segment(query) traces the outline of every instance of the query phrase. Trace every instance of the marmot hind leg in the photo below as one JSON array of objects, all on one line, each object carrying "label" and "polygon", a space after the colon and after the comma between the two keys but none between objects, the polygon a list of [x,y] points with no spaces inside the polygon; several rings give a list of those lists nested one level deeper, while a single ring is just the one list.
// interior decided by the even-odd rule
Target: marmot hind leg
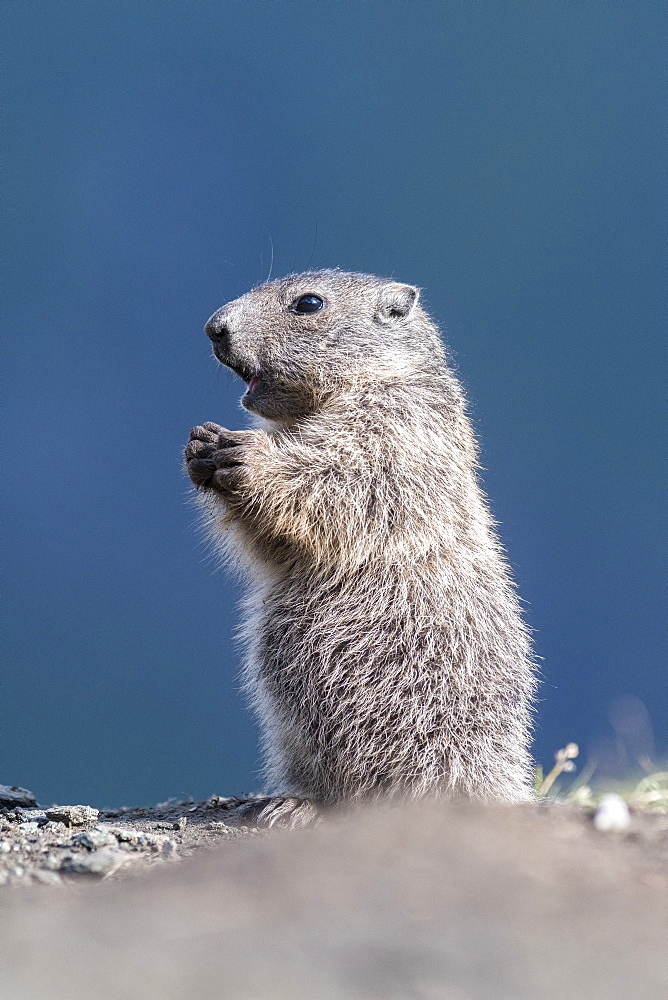
[{"label": "marmot hind leg", "polygon": [[253,821],[260,827],[282,827],[290,829],[298,829],[314,825],[320,821],[320,814],[317,806],[312,800],[285,796],[273,796],[255,800],[240,806],[237,812],[238,816],[244,820]]}]

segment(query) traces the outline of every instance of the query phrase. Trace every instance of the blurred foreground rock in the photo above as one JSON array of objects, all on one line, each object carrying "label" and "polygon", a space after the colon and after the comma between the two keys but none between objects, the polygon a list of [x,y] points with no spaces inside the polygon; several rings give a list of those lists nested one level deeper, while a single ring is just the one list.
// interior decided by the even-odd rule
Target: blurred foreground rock
[{"label": "blurred foreground rock", "polygon": [[665,862],[668,838],[665,817],[652,817],[652,832],[646,839],[596,833],[590,818],[567,809],[503,808],[424,804],[362,811],[329,817],[319,828],[296,832],[279,831],[231,841],[178,863],[162,864],[140,877],[117,882],[79,881],[59,886],[6,890],[0,913],[0,962],[5,990],[12,1000],[136,1000],[410,1000],[629,1000],[653,1000],[668,994],[668,891]]}]

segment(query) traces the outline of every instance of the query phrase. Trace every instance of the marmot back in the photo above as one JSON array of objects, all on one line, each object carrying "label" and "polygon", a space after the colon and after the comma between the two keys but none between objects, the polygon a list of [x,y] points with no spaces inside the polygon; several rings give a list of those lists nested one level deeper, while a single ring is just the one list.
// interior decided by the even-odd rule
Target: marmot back
[{"label": "marmot back", "polygon": [[248,571],[248,596],[244,604],[245,681],[261,725],[270,791],[326,803],[385,796],[437,793],[516,802],[531,796],[530,707],[535,681],[528,634],[476,472],[476,447],[460,385],[450,368],[436,327],[421,306],[417,288],[374,276],[321,270],[263,284],[217,311],[205,326],[217,358],[246,380],[243,407],[263,419],[258,429],[233,432],[210,423],[193,429],[185,457],[213,538]]}]

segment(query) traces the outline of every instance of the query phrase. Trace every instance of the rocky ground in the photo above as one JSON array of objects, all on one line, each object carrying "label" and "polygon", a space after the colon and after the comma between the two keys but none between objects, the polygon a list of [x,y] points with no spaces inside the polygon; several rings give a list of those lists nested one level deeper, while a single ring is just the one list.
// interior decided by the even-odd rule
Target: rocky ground
[{"label": "rocky ground", "polygon": [[[116,880],[191,857],[198,850],[216,847],[223,842],[268,834],[255,823],[252,806],[261,799],[213,796],[202,802],[171,800],[151,807],[102,810],[82,804],[39,807],[32,793],[17,786],[0,786],[0,886],[49,885],[96,880]],[[656,878],[668,877],[668,814],[637,809],[631,811],[618,796],[606,796],[598,808],[575,806],[548,799],[535,809],[553,829],[573,838],[589,837],[604,843],[606,837],[624,848],[638,865],[654,871]]]},{"label": "rocky ground", "polygon": [[11,1000],[229,1000],[580,1000],[655,1000],[668,994],[668,815],[628,809],[617,796],[594,808],[559,803],[497,808],[439,802],[351,810],[326,817],[318,826],[303,830],[257,830],[242,799],[213,797],[204,802],[171,802],[151,808],[101,812],[84,805],[38,808],[31,796],[6,804],[0,821],[0,981]]},{"label": "rocky ground", "polygon": [[200,803],[171,801],[151,807],[101,810],[82,804],[39,807],[32,793],[17,786],[0,786],[0,885],[59,885],[66,881],[114,880],[187,858],[199,849],[213,847],[226,840],[261,834],[256,824],[241,814],[241,807],[254,803],[252,799],[211,797]]}]

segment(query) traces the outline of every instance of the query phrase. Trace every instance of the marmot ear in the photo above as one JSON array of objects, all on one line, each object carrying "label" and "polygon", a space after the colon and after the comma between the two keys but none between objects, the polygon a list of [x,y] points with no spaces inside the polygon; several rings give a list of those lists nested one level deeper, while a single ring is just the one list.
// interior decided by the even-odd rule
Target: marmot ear
[{"label": "marmot ear", "polygon": [[385,285],[380,292],[376,314],[376,318],[385,323],[407,317],[413,310],[418,300],[419,294],[419,289],[410,285],[392,282]]}]

